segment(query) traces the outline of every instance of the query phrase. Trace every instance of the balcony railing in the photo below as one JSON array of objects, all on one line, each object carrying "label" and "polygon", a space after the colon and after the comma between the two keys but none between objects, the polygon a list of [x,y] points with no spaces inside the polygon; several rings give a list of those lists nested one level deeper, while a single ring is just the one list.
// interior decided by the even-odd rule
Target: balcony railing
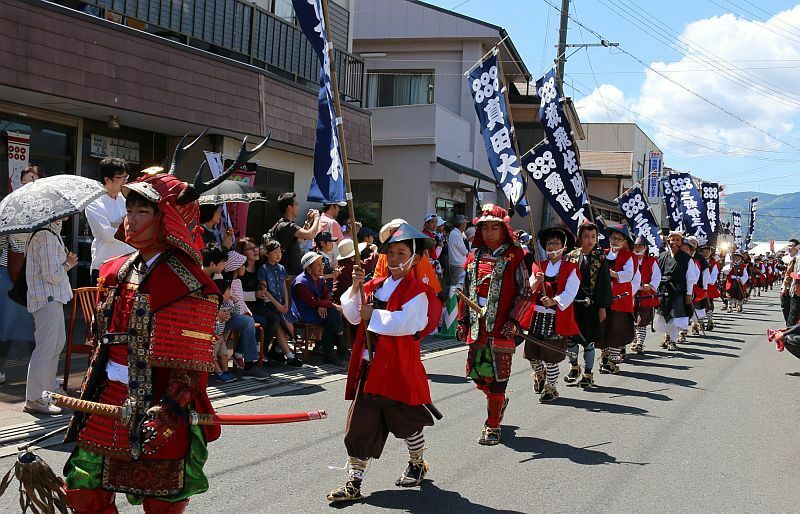
[{"label": "balcony railing", "polygon": [[[237,0],[82,0],[77,7],[75,0],[52,0],[57,3],[108,19],[213,53],[257,66],[306,86],[315,87],[319,84],[319,62],[313,49],[299,27],[253,4]],[[339,89],[343,100],[361,105],[362,99],[364,68],[363,60],[341,49],[334,48]]]}]

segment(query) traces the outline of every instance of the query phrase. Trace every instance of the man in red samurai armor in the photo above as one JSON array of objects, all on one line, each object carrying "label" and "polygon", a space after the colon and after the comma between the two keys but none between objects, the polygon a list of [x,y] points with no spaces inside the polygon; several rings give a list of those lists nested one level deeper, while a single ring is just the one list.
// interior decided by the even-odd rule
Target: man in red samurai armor
[{"label": "man in red samurai armor", "polygon": [[466,369],[467,375],[486,396],[487,404],[487,415],[482,434],[478,441],[481,445],[497,445],[500,441],[500,426],[508,400],[505,393],[510,375],[513,355],[516,349],[515,339],[517,324],[510,317],[517,301],[531,302],[527,270],[524,263],[524,252],[516,242],[507,211],[499,206],[489,204],[483,207],[481,215],[476,221],[477,228],[473,246],[476,250],[467,256],[465,264],[464,291],[473,306],[480,308],[480,313],[469,307],[465,301],[460,302],[459,317],[459,338],[466,341],[469,347]]}]

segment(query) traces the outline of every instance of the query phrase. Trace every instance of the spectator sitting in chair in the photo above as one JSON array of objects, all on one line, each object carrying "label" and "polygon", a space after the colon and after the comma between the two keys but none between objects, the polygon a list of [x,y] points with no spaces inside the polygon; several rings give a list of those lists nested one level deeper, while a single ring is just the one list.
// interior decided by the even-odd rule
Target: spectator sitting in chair
[{"label": "spectator sitting in chair", "polygon": [[220,246],[215,243],[211,243],[204,248],[201,252],[202,259],[203,271],[213,279],[217,278],[221,278],[221,275],[227,263],[228,257],[227,258],[228,252],[223,250]]},{"label": "spectator sitting in chair", "polygon": [[329,232],[320,232],[315,236],[314,240],[316,247],[316,252],[322,254],[323,270],[322,276],[325,280],[328,289],[332,291],[334,282],[340,273],[337,269],[338,261],[337,262],[338,248],[335,252],[334,247],[339,239],[335,237]]},{"label": "spectator sitting in chair", "polygon": [[338,349],[338,357],[345,358],[347,354],[346,339],[344,335],[343,319],[339,307],[332,302],[328,288],[322,276],[323,271],[322,256],[315,252],[308,252],[302,257],[301,264],[304,272],[296,277],[291,289],[292,307],[292,312],[295,318],[304,323],[323,325],[323,332],[321,344],[324,356],[323,363],[341,365],[333,349],[335,345]]},{"label": "spectator sitting in chair", "polygon": [[215,330],[216,339],[214,347],[214,370],[213,377],[218,381],[222,383],[229,383],[237,380],[228,369],[229,354],[226,342],[230,331],[226,329],[226,324],[234,314],[239,314],[237,305],[231,298],[231,281],[226,279],[215,279],[214,282],[222,294],[222,301],[219,308]]},{"label": "spectator sitting in chair", "polygon": [[232,248],[234,240],[233,231],[229,226],[223,235],[220,230],[220,224],[222,216],[223,205],[200,205],[200,212],[199,217],[200,225],[203,231],[202,238],[205,245],[215,243],[221,246],[224,250],[228,250]]},{"label": "spectator sitting in chair", "polygon": [[276,331],[276,338],[277,346],[281,353],[276,352],[274,347],[269,356],[270,360],[285,361],[288,366],[299,367],[303,366],[303,361],[292,352],[288,344],[288,339],[294,335],[294,328],[290,319],[290,305],[286,282],[287,272],[281,263],[282,251],[280,244],[274,240],[269,240],[263,243],[263,252],[266,257],[266,262],[259,268],[258,277],[259,291],[266,293],[264,298],[266,309],[272,311],[278,320]]}]

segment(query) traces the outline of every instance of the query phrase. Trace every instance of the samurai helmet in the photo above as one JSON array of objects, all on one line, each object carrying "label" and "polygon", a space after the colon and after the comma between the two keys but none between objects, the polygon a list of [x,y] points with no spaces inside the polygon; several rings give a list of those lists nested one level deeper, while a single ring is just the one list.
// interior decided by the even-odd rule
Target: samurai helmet
[{"label": "samurai helmet", "polygon": [[[153,167],[145,169],[140,179],[122,186],[122,193],[126,198],[132,190],[158,206],[158,218],[159,228],[156,242],[150,242],[174,247],[201,263],[201,259],[195,237],[201,229],[199,225],[199,205],[197,201],[202,194],[226,180],[233,172],[259,152],[268,144],[271,134],[252,150],[246,150],[247,136],[242,140],[238,156],[228,168],[217,177],[206,183],[202,178],[203,169],[206,164],[205,160],[198,170],[191,185],[174,176],[180,162],[192,147],[207,133],[208,128],[188,144],[184,144],[191,134],[186,134],[175,148],[168,172],[161,167]],[[126,234],[123,223],[115,237],[138,248],[136,238],[137,234]]]},{"label": "samurai helmet", "polygon": [[476,233],[473,242],[473,246],[477,248],[485,246],[480,225],[486,222],[498,222],[502,223],[506,234],[504,242],[516,244],[516,237],[510,223],[510,218],[506,209],[494,204],[485,204],[481,210],[481,215],[473,220],[476,226]]}]

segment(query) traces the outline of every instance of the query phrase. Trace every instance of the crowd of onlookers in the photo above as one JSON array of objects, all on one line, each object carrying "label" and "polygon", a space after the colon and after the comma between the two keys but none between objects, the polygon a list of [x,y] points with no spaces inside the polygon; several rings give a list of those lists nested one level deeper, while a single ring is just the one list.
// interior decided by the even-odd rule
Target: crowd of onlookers
[{"label": "crowd of onlookers", "polygon": [[[301,220],[296,193],[286,192],[276,198],[280,217],[258,240],[248,237],[235,238],[235,227],[224,226],[221,205],[201,205],[199,220],[203,270],[213,279],[223,295],[216,324],[215,365],[214,379],[225,384],[240,376],[267,379],[271,372],[264,368],[285,365],[298,367],[305,365],[294,344],[298,327],[316,327],[320,335],[314,349],[322,363],[341,364],[349,358],[348,348],[356,330],[341,315],[340,297],[350,287],[357,255],[368,277],[388,275],[387,263],[377,251],[381,240],[404,220],[393,220],[378,231],[356,224],[355,233],[340,213],[347,203],[323,204],[320,211],[310,208]],[[77,257],[63,246],[60,220],[27,235],[0,236],[0,384],[5,381],[3,369],[12,341],[28,341],[33,349],[28,372],[25,411],[54,414],[59,410],[40,400],[42,391],[58,389],[57,365],[65,343],[64,306],[73,298],[68,273],[77,263]],[[116,158],[106,158],[99,164],[99,178],[107,192],[84,211],[92,234],[90,272],[95,284],[102,262],[134,250],[116,237],[127,211],[122,190],[128,179],[127,162]],[[464,215],[455,215],[449,223],[437,214],[427,214],[423,220],[423,231],[437,242],[417,270],[443,299],[447,288],[462,281],[465,262],[475,230]],[[27,255],[28,309],[8,300],[7,291],[13,286],[21,256]],[[22,184],[43,177],[40,169],[32,166],[22,172]],[[259,366],[262,339],[266,365]]]}]

